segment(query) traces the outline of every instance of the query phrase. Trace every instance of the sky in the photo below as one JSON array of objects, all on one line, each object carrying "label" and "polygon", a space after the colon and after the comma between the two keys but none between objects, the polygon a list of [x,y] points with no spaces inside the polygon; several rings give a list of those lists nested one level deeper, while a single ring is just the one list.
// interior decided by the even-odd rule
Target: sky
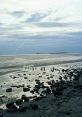
[{"label": "sky", "polygon": [[43,38],[47,38],[65,37],[69,38],[71,37],[76,38],[74,37],[82,36],[82,0],[0,0],[0,41],[11,40],[26,39]]}]

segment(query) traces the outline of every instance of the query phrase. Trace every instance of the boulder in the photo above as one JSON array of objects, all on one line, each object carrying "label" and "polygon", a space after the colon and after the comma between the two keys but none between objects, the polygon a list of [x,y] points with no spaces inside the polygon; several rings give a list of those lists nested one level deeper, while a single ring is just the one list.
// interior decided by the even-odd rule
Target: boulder
[{"label": "boulder", "polygon": [[15,102],[17,106],[18,104],[18,106],[22,104],[23,100],[22,102],[22,99],[17,99]]},{"label": "boulder", "polygon": [[34,90],[31,90],[30,93],[34,94]]},{"label": "boulder", "polygon": [[30,89],[25,87],[23,89],[24,92],[30,91]]},{"label": "boulder", "polygon": [[12,88],[8,88],[7,90],[6,88],[6,92],[12,92]]},{"label": "boulder", "polygon": [[6,111],[13,112],[17,111],[17,107],[16,106],[14,103],[15,102],[11,102],[7,104],[6,103],[6,107],[8,110]]},{"label": "boulder", "polygon": [[23,100],[21,101],[28,102],[29,102],[29,99],[26,95],[22,95],[21,99]]},{"label": "boulder", "polygon": [[23,105],[19,106],[18,111],[21,112],[26,112],[27,108],[27,106],[21,106]]},{"label": "boulder", "polygon": [[28,79],[28,77],[24,77],[24,79]]}]

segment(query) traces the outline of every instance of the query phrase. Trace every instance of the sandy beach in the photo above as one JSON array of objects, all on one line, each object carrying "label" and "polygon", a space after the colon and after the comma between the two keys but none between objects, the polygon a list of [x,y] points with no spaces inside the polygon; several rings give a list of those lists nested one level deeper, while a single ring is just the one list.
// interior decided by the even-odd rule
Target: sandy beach
[{"label": "sandy beach", "polygon": [[82,55],[78,54],[58,53],[60,54],[38,54],[24,55],[4,56],[0,56],[0,117],[51,117],[81,117],[82,115]]}]

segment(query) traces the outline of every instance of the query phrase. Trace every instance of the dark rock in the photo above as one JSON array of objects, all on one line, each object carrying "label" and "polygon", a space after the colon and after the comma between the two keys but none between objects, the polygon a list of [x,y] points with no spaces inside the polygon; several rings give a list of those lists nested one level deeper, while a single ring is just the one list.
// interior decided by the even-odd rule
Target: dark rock
[{"label": "dark rock", "polygon": [[29,85],[26,86],[29,88],[31,88],[31,86]]},{"label": "dark rock", "polygon": [[46,93],[48,94],[52,93],[51,92],[50,88],[48,87],[47,86]]},{"label": "dark rock", "polygon": [[7,90],[6,88],[6,92],[12,92],[12,88],[8,88]]},{"label": "dark rock", "polygon": [[12,112],[17,110],[17,108],[14,103],[15,102],[11,102],[7,104],[6,105],[6,109],[7,107],[8,111],[11,111]]},{"label": "dark rock", "polygon": [[28,77],[24,77],[24,79],[28,79]]},{"label": "dark rock", "polygon": [[19,107],[18,111],[21,112],[26,112],[27,108],[27,106],[19,106]]},{"label": "dark rock", "polygon": [[34,94],[34,90],[31,90],[30,93]]},{"label": "dark rock", "polygon": [[48,81],[50,78],[51,77],[47,77]]},{"label": "dark rock", "polygon": [[49,84],[47,85],[52,85],[51,81],[46,82]]},{"label": "dark rock", "polygon": [[41,81],[37,79],[34,81],[39,82]]},{"label": "dark rock", "polygon": [[21,105],[23,101],[21,100],[23,99],[18,99],[15,101],[16,105]]},{"label": "dark rock", "polygon": [[35,85],[35,88],[40,89],[40,86],[39,85]]},{"label": "dark rock", "polygon": [[46,72],[43,72],[43,74],[46,74]]},{"label": "dark rock", "polygon": [[24,87],[24,85],[13,85],[10,87],[14,87],[19,88]]},{"label": "dark rock", "polygon": [[34,92],[38,93],[40,88],[39,89],[35,87],[33,90]]},{"label": "dark rock", "polygon": [[23,100],[21,101],[28,102],[29,102],[29,97],[25,96],[27,95],[22,95],[21,99]]},{"label": "dark rock", "polygon": [[19,85],[15,87],[19,88],[22,86]]},{"label": "dark rock", "polygon": [[62,69],[62,73],[63,72],[66,70]]},{"label": "dark rock", "polygon": [[24,86],[23,91],[26,92],[31,90],[29,88],[25,88]]},{"label": "dark rock", "polygon": [[25,76],[27,74],[22,74]]},{"label": "dark rock", "polygon": [[36,80],[38,79],[35,80],[36,84],[40,84],[40,80]]},{"label": "dark rock", "polygon": [[47,97],[45,96],[41,94],[40,93],[40,97],[37,97],[33,100],[38,101],[42,99]]},{"label": "dark rock", "polygon": [[37,97],[32,100],[39,101],[40,99],[40,97]]},{"label": "dark rock", "polygon": [[13,75],[13,79],[16,79],[18,77],[14,76]]}]

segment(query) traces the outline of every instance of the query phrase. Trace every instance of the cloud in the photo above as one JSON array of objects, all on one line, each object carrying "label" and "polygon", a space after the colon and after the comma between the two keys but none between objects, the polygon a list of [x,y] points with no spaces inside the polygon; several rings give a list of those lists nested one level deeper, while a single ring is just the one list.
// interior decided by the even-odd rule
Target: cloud
[{"label": "cloud", "polygon": [[60,23],[53,21],[55,22],[47,22],[35,23],[37,26],[45,28],[45,27],[48,28],[59,27],[62,28],[60,27],[65,27],[71,25],[68,23],[64,23],[60,22],[62,23],[58,22]]},{"label": "cloud", "polygon": [[31,23],[35,22],[39,22],[48,15],[44,13],[35,13],[31,15],[30,16],[30,17],[26,19],[26,22],[31,22]]},{"label": "cloud", "polygon": [[82,9],[81,5],[82,1],[80,0],[42,0],[27,0],[29,1],[23,0],[0,0],[0,40],[2,40],[2,38],[8,39],[9,37],[12,41],[12,39],[31,38],[41,38],[45,37],[45,38],[58,36],[64,35],[65,36],[75,36],[77,31],[79,36],[80,34],[81,33],[78,33],[82,31],[82,25],[81,20],[82,22],[82,17],[81,13]]},{"label": "cloud", "polygon": [[11,15],[16,17],[19,18],[23,17],[23,16],[25,12],[23,11],[15,11],[10,13]]}]

